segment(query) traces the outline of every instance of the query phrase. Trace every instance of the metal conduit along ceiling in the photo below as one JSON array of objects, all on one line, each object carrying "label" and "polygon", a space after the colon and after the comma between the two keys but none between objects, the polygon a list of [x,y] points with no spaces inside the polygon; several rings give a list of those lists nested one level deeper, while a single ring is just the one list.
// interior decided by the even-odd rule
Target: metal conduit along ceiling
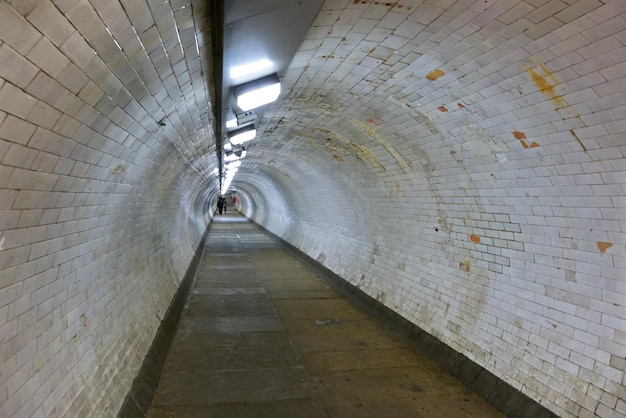
[{"label": "metal conduit along ceiling", "polygon": [[[257,138],[239,144],[231,137],[239,131],[249,136],[254,135],[252,127],[260,122],[267,104],[247,111],[237,104],[234,93],[237,88],[261,79],[272,78],[275,74],[280,81],[321,7],[323,0],[225,0],[223,4],[222,64],[221,69],[221,95],[218,99],[217,114],[219,118],[217,132],[222,191],[225,192],[226,167],[234,167],[230,171],[230,176],[245,156],[245,148],[254,146],[254,142],[263,139]],[[282,94],[285,94],[286,86],[281,85]]]}]

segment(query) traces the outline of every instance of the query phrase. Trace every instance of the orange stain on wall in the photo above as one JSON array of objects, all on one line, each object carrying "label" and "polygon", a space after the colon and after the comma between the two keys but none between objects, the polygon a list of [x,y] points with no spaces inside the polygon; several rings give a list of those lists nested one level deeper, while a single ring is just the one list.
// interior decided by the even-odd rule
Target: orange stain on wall
[{"label": "orange stain on wall", "polygon": [[525,65],[525,69],[541,93],[543,94],[554,103],[556,110],[567,106],[564,100],[555,93],[555,86],[560,82],[549,68],[543,64],[538,64],[544,74],[541,74],[533,68]]},{"label": "orange stain on wall", "polygon": [[522,145],[524,149],[539,147],[540,145],[536,142],[534,141],[529,144],[525,141],[524,140],[520,140],[520,142]]},{"label": "orange stain on wall", "polygon": [[603,253],[609,248],[613,246],[613,244],[609,242],[598,242],[597,245],[601,253]]},{"label": "orange stain on wall", "polygon": [[519,140],[524,149],[539,147],[541,146],[538,143],[534,141],[529,144],[526,140],[525,142],[526,137],[525,133],[518,131],[513,131],[512,133],[515,138]]},{"label": "orange stain on wall", "polygon": [[426,78],[432,81],[433,81],[446,74],[442,71],[443,70],[437,69],[433,71],[426,75]]}]

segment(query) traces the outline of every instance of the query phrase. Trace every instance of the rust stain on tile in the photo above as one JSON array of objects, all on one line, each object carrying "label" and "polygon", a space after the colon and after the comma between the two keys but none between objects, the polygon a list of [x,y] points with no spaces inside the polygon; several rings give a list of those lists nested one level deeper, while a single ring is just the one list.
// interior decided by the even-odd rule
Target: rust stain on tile
[{"label": "rust stain on tile", "polygon": [[[313,130],[327,135],[324,146],[340,152],[343,151],[344,155],[349,155],[345,149],[349,147],[355,150],[357,152],[354,156],[357,160],[366,161],[374,167],[379,168],[383,171],[387,171],[385,167],[368,148],[349,139],[334,131],[321,127],[317,127]],[[365,127],[372,132],[375,130],[361,121],[360,126],[366,130]],[[343,158],[334,152],[333,157],[338,161],[343,161]],[[331,137],[338,141],[338,146],[332,143]]]},{"label": "rust stain on tile", "polygon": [[353,4],[368,4],[381,5],[392,8],[394,7],[399,8],[406,8],[407,10],[411,10],[412,6],[406,6],[397,2],[383,2],[372,0],[353,0]]},{"label": "rust stain on tile", "polygon": [[461,108],[465,108],[466,106],[461,103],[458,103],[458,107]]},{"label": "rust stain on tile", "polygon": [[377,122],[372,118],[366,118],[365,121],[375,126],[379,126],[382,124]]},{"label": "rust stain on tile", "polygon": [[473,234],[471,234],[470,237],[470,241],[474,243],[480,243],[480,236]]},{"label": "rust stain on tile", "polygon": [[[368,134],[384,147],[396,160],[403,169],[409,168],[409,165],[402,155],[397,151],[391,143],[371,126],[359,120],[353,119],[349,119],[353,124],[361,129]],[[386,168],[376,158],[374,154],[365,147],[361,145],[358,145],[358,150],[369,160],[375,161],[385,172]]]},{"label": "rust stain on tile", "polygon": [[[524,68],[531,78],[541,93],[552,102],[555,110],[559,111],[563,121],[574,119],[578,119],[581,124],[585,127],[585,123],[581,119],[577,111],[573,108],[561,97],[555,92],[555,86],[559,84],[559,81],[550,69],[546,65],[539,63],[533,63],[534,67],[526,64],[522,64]],[[574,137],[585,153],[588,152],[582,141],[578,137],[573,129],[570,129],[570,132]],[[540,146],[536,142],[534,146]],[[533,147],[532,143],[529,147]]]},{"label": "rust stain on tile", "polygon": [[607,242],[597,242],[597,245],[600,252],[603,253],[608,249],[613,246],[613,243]]},{"label": "rust stain on tile", "polygon": [[124,168],[126,167],[121,164],[117,165],[112,171],[113,174],[117,175],[125,173],[126,169]]},{"label": "rust stain on tile", "polygon": [[433,81],[446,74],[442,71],[443,70],[437,69],[433,71],[426,75],[426,78],[432,81]]},{"label": "rust stain on tile", "polygon": [[520,142],[524,149],[540,147],[540,145],[536,142],[534,141],[529,144],[529,143],[522,139],[520,139]]},{"label": "rust stain on tile", "polygon": [[544,74],[541,74],[534,68],[524,64],[525,69],[541,93],[553,102],[556,110],[567,106],[564,100],[555,93],[555,86],[560,82],[548,67],[543,64],[538,64],[538,66]]},{"label": "rust stain on tile", "polygon": [[570,129],[570,133],[572,134],[583,150],[586,154],[588,151],[587,149],[581,140],[577,135],[574,130],[575,129]]},{"label": "rust stain on tile", "polygon": [[525,139],[526,137],[525,133],[518,131],[513,131],[512,133],[515,138],[519,140],[521,139]]},{"label": "rust stain on tile", "polygon": [[545,95],[549,95],[554,96],[555,94],[554,89],[554,85],[548,81],[548,77],[553,79],[551,81],[556,81],[551,71],[544,65],[540,64],[540,66],[544,71],[544,75],[539,74],[534,68],[526,66],[526,70],[538,89]]},{"label": "rust stain on tile", "polygon": [[462,271],[468,272],[470,271],[471,265],[470,261],[466,261],[464,262],[459,262],[459,269],[464,270]]},{"label": "rust stain on tile", "polygon": [[448,110],[445,106],[441,106],[437,108],[439,109],[438,110],[441,112],[448,112]]}]

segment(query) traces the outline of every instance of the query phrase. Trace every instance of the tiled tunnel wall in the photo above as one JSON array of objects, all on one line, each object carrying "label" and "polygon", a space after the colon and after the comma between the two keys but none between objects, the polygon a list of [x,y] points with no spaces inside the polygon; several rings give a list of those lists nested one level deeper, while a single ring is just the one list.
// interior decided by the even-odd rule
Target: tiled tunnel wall
[{"label": "tiled tunnel wall", "polygon": [[284,79],[292,86],[289,95],[269,108],[261,134],[263,139],[248,150],[253,166],[240,180],[279,183],[283,197],[272,199],[259,222],[359,288],[561,416],[622,416],[626,413],[624,376],[626,352],[626,234],[626,159],[626,76],[626,5],[622,2],[508,2],[504,1],[418,2],[326,1]]},{"label": "tiled tunnel wall", "polygon": [[0,417],[112,416],[116,415],[206,227],[202,190],[217,187],[212,172],[217,163],[210,108],[209,50],[196,42],[198,36],[208,36],[203,2],[194,3],[195,22],[190,9],[176,9],[176,3],[154,2],[0,1],[0,242]]},{"label": "tiled tunnel wall", "polygon": [[[241,211],[387,306],[564,418],[626,416],[626,98],[626,4],[621,0],[449,0],[381,2],[368,0],[327,0],[283,79],[284,95],[268,109],[235,181]],[[1,0],[0,13],[0,410],[10,416],[115,416],[205,228],[205,207],[217,189],[209,31],[206,1],[101,0]]]}]

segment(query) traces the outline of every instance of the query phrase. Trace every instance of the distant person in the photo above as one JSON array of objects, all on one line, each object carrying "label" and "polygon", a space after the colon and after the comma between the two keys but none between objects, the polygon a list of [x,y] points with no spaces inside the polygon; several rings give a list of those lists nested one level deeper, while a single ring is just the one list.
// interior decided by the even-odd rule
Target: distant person
[{"label": "distant person", "polygon": [[218,213],[221,215],[223,211],[225,204],[225,200],[221,195],[218,199],[217,203]]},{"label": "distant person", "polygon": [[226,197],[224,197],[223,200],[223,209],[225,215],[227,212],[227,206],[228,206]]}]

